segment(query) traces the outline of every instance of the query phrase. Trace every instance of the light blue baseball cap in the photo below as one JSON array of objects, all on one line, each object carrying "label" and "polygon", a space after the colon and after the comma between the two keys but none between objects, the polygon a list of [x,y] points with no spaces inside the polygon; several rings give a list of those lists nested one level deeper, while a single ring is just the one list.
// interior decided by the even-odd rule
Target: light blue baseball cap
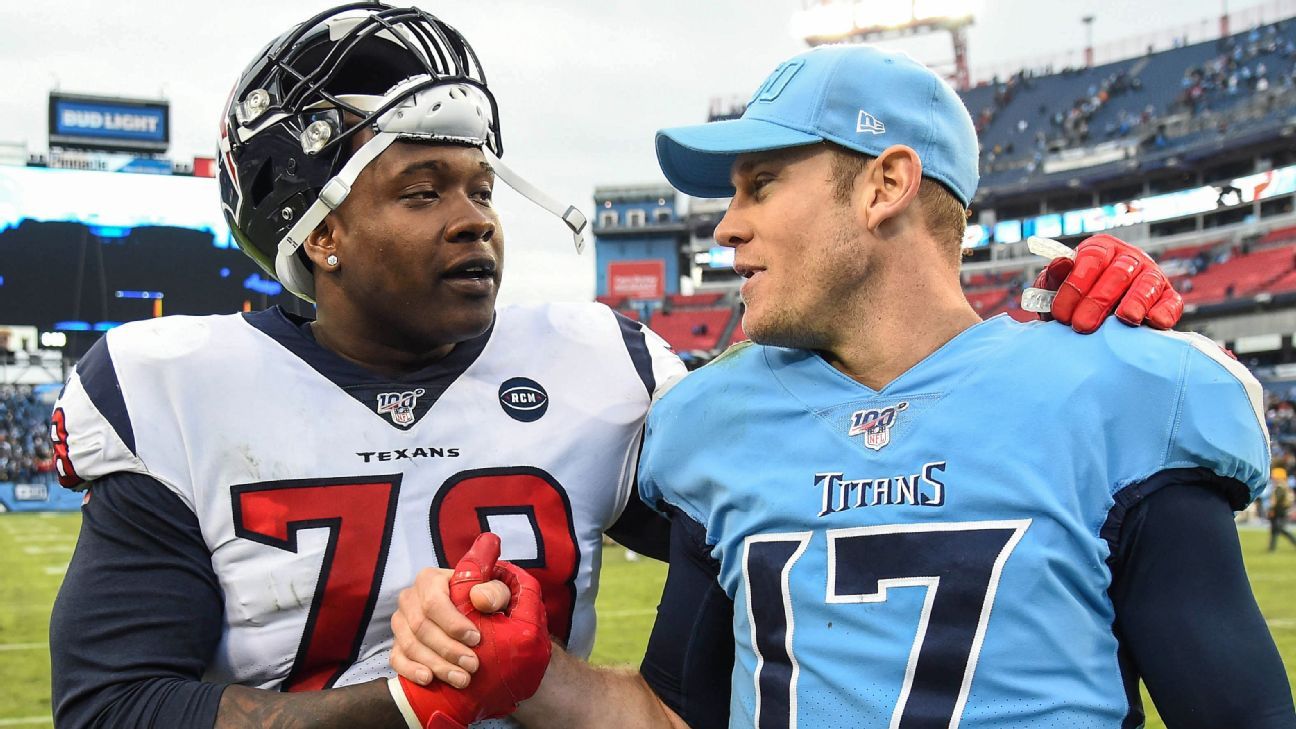
[{"label": "light blue baseball cap", "polygon": [[902,144],[914,149],[923,165],[923,175],[943,183],[967,207],[978,185],[978,144],[972,119],[959,97],[938,75],[903,52],[886,51],[869,45],[824,46],[800,54],[779,65],[752,97],[742,118],[659,130],[655,140],[660,167],[671,184],[682,192],[698,197],[729,197],[735,193],[729,177],[733,161],[740,154],[814,144],[825,140],[875,157],[892,145]]}]

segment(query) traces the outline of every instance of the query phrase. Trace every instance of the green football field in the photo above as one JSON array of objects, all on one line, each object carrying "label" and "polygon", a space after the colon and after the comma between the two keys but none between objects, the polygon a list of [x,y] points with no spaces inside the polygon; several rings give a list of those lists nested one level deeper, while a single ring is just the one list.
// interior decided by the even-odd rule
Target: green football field
[{"label": "green football field", "polygon": [[[80,517],[76,514],[46,515],[0,515],[0,727],[50,727],[49,662],[46,641],[50,608],[74,545]],[[598,604],[599,630],[593,658],[596,662],[635,665],[643,652],[665,571],[663,565],[650,560],[626,561],[623,549],[615,546],[606,552]],[[1244,528],[1241,536],[1254,589],[1287,665],[1296,665],[1296,550],[1286,545],[1275,555],[1265,552],[1267,532]],[[1155,715],[1146,726],[1164,728]]]}]

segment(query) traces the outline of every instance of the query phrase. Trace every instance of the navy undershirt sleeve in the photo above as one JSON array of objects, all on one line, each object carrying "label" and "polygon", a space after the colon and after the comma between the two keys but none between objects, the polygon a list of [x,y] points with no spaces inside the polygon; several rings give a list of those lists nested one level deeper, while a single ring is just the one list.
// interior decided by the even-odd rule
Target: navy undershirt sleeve
[{"label": "navy undershirt sleeve", "polygon": [[1246,574],[1230,501],[1242,485],[1197,468],[1163,471],[1137,487],[1145,496],[1129,509],[1119,525],[1119,540],[1112,556],[1113,581],[1110,593],[1117,615],[1116,629],[1128,678],[1140,674],[1168,729],[1218,729],[1222,727],[1246,727],[1250,729],[1296,729],[1296,715],[1284,666],[1265,621],[1257,605]]},{"label": "navy undershirt sleeve", "polygon": [[733,626],[734,604],[718,583],[719,563],[711,556],[704,527],[677,509],[669,508],[670,528],[669,569],[657,615],[640,671],[645,680],[667,706],[673,710],[693,729],[722,729],[729,726],[730,689],[734,658]]},{"label": "navy undershirt sleeve", "polygon": [[666,561],[669,557],[671,524],[667,519],[644,504],[639,496],[637,488],[632,488],[626,505],[617,521],[606,532],[608,536],[635,552],[651,557],[660,561]]},{"label": "navy undershirt sleeve", "polygon": [[200,681],[217,647],[223,627],[223,596],[195,515],[164,485],[144,475],[114,474],[94,482],[85,506],[79,540],[51,614],[50,635],[53,710],[58,729],[80,729],[84,727],[199,728],[213,726],[224,685]]}]

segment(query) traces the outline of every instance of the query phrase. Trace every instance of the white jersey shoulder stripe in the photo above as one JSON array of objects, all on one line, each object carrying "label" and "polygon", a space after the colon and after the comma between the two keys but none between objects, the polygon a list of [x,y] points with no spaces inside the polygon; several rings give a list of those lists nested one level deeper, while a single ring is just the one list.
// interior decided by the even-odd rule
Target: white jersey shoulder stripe
[{"label": "white jersey shoulder stripe", "polygon": [[1173,331],[1149,330],[1163,336],[1182,341],[1190,345],[1218,364],[1234,377],[1243,388],[1248,398],[1260,430],[1264,435],[1266,448],[1269,444],[1269,437],[1265,419],[1263,389],[1259,382],[1246,367],[1232,357],[1215,341],[1198,333]]}]

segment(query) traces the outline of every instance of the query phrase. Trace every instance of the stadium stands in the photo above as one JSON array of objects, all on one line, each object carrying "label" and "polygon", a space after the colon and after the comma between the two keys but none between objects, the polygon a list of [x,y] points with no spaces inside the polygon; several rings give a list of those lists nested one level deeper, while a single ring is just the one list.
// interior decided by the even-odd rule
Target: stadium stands
[{"label": "stadium stands", "polygon": [[698,350],[709,351],[718,348],[720,339],[735,314],[735,309],[729,306],[721,308],[711,308],[692,310],[677,309],[660,311],[654,315],[649,323],[652,329],[661,336],[678,352]]},{"label": "stadium stands", "polygon": [[970,291],[966,293],[966,297],[973,308],[984,317],[998,313],[1004,306],[1010,294],[1009,288],[1004,287],[981,291]]},{"label": "stadium stands", "polygon": [[1203,243],[1168,249],[1162,252],[1157,257],[1158,261],[1164,265],[1168,262],[1178,260],[1191,260],[1208,253],[1214,248],[1220,245],[1224,241],[1219,240]]},{"label": "stadium stands", "polygon": [[1296,242],[1296,225],[1292,226],[1287,226],[1273,229],[1258,240],[1258,244],[1262,246],[1273,244],[1291,242]]},{"label": "stadium stands", "polygon": [[695,308],[714,307],[730,294],[728,292],[720,291],[716,292],[689,295],[679,294],[668,295],[667,300],[672,307],[679,308]]},{"label": "stadium stands", "polygon": [[1296,268],[1282,275],[1267,286],[1266,291],[1272,294],[1285,293],[1296,291]]},{"label": "stadium stands", "polygon": [[727,345],[731,345],[738,342],[744,341],[748,339],[742,326],[741,317],[741,311],[740,313],[733,332]]},{"label": "stadium stands", "polygon": [[1229,255],[1226,259],[1209,266],[1202,272],[1180,282],[1179,287],[1186,303],[1196,304],[1217,302],[1266,290],[1296,268],[1296,246],[1281,246],[1247,254]]},{"label": "stadium stands", "polygon": [[[1296,292],[1296,226],[1288,225],[1263,232],[1245,245],[1233,242],[1237,238],[1221,238],[1165,249],[1154,256],[1188,303],[1199,307],[1262,294],[1278,294]],[[1017,314],[1021,288],[1030,284],[1029,276],[1038,266],[1038,260],[1022,259],[1013,269],[994,273],[978,272],[964,274],[964,291],[974,309],[984,318],[1006,312],[1022,321],[1030,317],[1028,313]]]},{"label": "stadium stands", "polygon": [[52,456],[46,433],[48,426],[50,404],[36,395],[30,386],[0,386],[0,482],[17,481],[50,480],[54,471]]},{"label": "stadium stands", "polygon": [[[1086,69],[1064,69],[1060,73],[1024,71],[960,93],[976,122],[982,146],[982,191],[1018,183],[1043,171],[1048,155],[1105,142],[1150,152],[1237,137],[1243,129],[1259,126],[1290,114],[1296,95],[1296,22],[1290,19],[1240,32],[1222,39],[1189,45]],[[1232,113],[1249,105],[1255,107],[1246,115]]]},{"label": "stadium stands", "polygon": [[1020,277],[1020,273],[1016,271],[994,273],[984,272],[972,273],[964,276],[963,285],[965,289],[972,290],[1012,283]]}]

